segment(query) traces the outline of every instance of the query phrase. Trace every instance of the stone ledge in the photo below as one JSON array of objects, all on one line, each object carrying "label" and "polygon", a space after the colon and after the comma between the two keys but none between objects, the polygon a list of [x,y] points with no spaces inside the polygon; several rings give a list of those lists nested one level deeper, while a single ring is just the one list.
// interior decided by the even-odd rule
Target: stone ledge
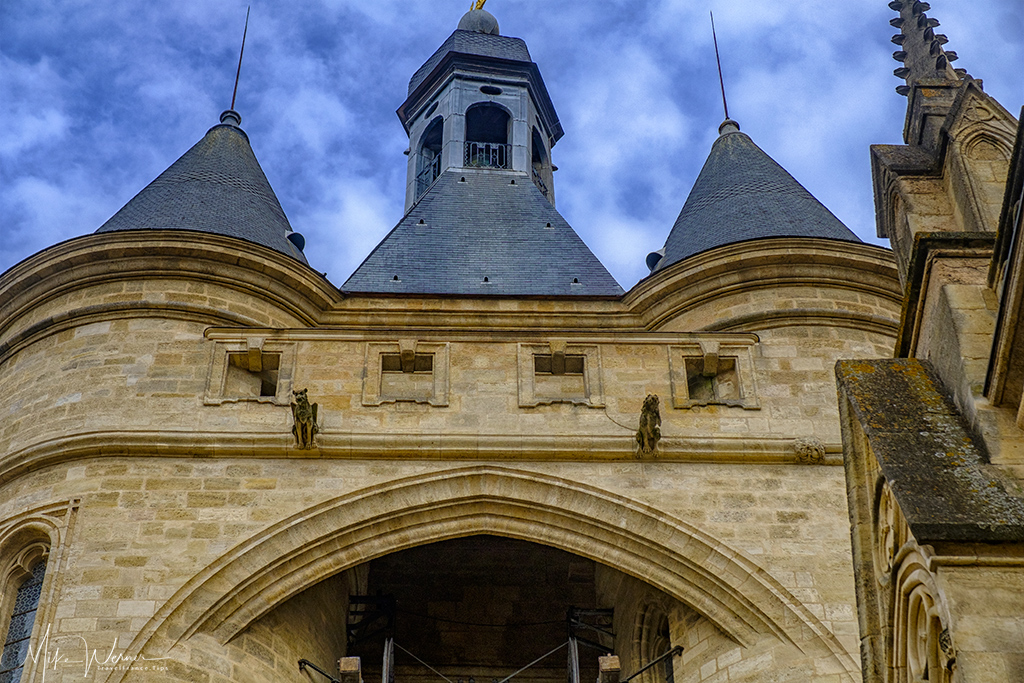
[{"label": "stone ledge", "polygon": [[794,438],[664,437],[654,455],[637,458],[634,434],[587,436],[572,434],[553,435],[452,433],[444,434],[319,432],[317,439],[319,449],[297,450],[291,434],[215,432],[96,432],[53,439],[25,447],[0,460],[0,483],[11,481],[25,472],[64,462],[106,457],[201,458],[259,458],[393,460],[582,461],[618,461],[732,463],[771,465],[837,466],[842,464],[840,444],[825,444],[825,456],[817,463],[802,462]]},{"label": "stone ledge", "polygon": [[915,359],[894,359],[865,361],[838,361],[836,371],[840,400],[847,403],[858,421],[916,539],[921,545],[946,541],[987,542],[1024,541],[1024,499],[1010,494],[1008,487],[1012,486],[988,460],[983,443],[970,432],[929,364]]}]

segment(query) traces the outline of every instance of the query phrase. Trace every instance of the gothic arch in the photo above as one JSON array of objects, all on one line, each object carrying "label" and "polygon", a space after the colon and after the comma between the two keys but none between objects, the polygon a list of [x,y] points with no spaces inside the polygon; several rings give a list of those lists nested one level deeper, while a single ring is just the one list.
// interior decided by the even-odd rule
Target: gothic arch
[{"label": "gothic arch", "polygon": [[[79,501],[73,500],[30,509],[0,524],[0,650],[7,637],[15,600],[21,585],[31,577],[40,564],[44,565],[42,581],[34,607],[35,616],[28,628],[31,649],[36,645],[44,626],[48,629],[56,613],[57,597],[60,593],[61,571],[66,564],[66,541],[71,532]],[[45,665],[28,656],[23,662],[22,680],[35,680],[34,671]]]},{"label": "gothic arch", "polygon": [[419,141],[416,154],[417,172],[416,178],[417,186],[416,191],[417,197],[421,196],[433,183],[440,176],[441,170],[444,122],[442,117],[438,115],[427,125]]},{"label": "gothic arch", "polygon": [[[851,675],[857,666],[833,635],[799,601],[755,563],[700,530],[636,501],[560,478],[492,466],[473,466],[409,478],[335,498],[280,522],[235,547],[182,587],[138,634],[127,655],[163,656],[179,641],[202,632],[226,644],[252,622],[300,592],[322,580],[380,556],[427,543],[481,534],[495,534],[548,545],[603,563],[638,578],[693,607],[740,644],[749,645],[769,636],[795,645],[808,656],[830,659]],[[112,683],[124,675],[114,672],[108,680]]]},{"label": "gothic arch", "polygon": [[[1013,143],[1003,135],[999,135],[1002,131],[976,124],[961,132],[959,146],[964,156],[969,159],[1009,161]],[[995,159],[991,156],[995,154]]]},{"label": "gothic arch", "polygon": [[955,658],[948,628],[950,619],[930,568],[927,554],[911,540],[902,551],[894,588],[892,644],[890,648],[891,668],[895,670],[898,681],[924,681],[928,683],[949,683]]}]

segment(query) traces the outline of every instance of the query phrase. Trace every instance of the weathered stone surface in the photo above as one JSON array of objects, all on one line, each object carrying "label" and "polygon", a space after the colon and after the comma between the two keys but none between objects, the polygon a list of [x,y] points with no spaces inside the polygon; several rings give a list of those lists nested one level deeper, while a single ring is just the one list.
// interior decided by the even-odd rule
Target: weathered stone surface
[{"label": "weathered stone surface", "polygon": [[984,446],[968,429],[943,387],[926,362],[913,359],[842,361],[835,367],[841,394],[849,402],[917,540],[922,544],[940,541],[1024,541],[1024,502],[1012,483],[987,463]]}]

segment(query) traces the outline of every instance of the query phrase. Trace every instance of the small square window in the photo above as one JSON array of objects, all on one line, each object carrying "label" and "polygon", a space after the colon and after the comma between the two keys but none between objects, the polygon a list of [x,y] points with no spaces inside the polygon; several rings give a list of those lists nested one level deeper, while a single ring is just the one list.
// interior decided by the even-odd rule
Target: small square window
[{"label": "small square window", "polygon": [[745,335],[701,337],[698,341],[669,347],[669,358],[672,386],[672,407],[677,408],[691,408],[696,406],[719,405],[732,406],[747,409],[759,409],[754,373],[752,352],[757,343],[756,336]]},{"label": "small square window", "polygon": [[721,358],[718,363],[717,374],[709,376],[704,374],[704,362],[702,358],[687,358],[685,362],[689,400],[708,403],[719,403],[740,399],[739,389],[736,374],[736,361],[732,358]]},{"label": "small square window", "polygon": [[267,397],[277,396],[280,364],[280,354],[274,353],[260,353],[261,357],[258,370],[251,369],[251,359],[249,353],[229,353],[223,395],[227,397],[244,398]]},{"label": "small square window", "polygon": [[599,407],[604,406],[600,375],[600,357],[598,347],[594,345],[567,345],[564,341],[545,344],[519,344],[519,407],[531,407],[561,403]]},{"label": "small square window", "polygon": [[377,406],[385,403],[408,402],[441,406],[448,406],[448,344],[405,340],[397,342],[368,342],[364,372],[362,405]]},{"label": "small square window", "polygon": [[205,405],[218,405],[234,402],[252,402],[289,405],[291,397],[291,384],[296,355],[294,343],[257,339],[217,340],[214,345],[204,400]]}]

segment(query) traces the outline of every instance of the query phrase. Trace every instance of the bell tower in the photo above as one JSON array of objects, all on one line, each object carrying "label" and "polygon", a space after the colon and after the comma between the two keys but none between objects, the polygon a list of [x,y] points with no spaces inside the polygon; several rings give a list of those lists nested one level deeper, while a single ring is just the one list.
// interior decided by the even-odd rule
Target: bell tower
[{"label": "bell tower", "polygon": [[621,296],[622,289],[555,207],[551,149],[564,133],[540,73],[522,39],[500,35],[497,20],[477,5],[463,16],[457,28],[411,77],[406,101],[396,111],[409,137],[406,197],[403,217],[341,288],[348,293],[435,294],[470,296]]},{"label": "bell tower", "polygon": [[465,169],[482,169],[527,175],[550,203],[554,205],[553,167],[550,151],[563,132],[537,66],[532,61],[523,39],[501,36],[496,18],[484,9],[472,9],[461,18],[457,29],[411,78],[407,100],[396,111],[410,139],[405,210],[409,211],[445,171]]}]

